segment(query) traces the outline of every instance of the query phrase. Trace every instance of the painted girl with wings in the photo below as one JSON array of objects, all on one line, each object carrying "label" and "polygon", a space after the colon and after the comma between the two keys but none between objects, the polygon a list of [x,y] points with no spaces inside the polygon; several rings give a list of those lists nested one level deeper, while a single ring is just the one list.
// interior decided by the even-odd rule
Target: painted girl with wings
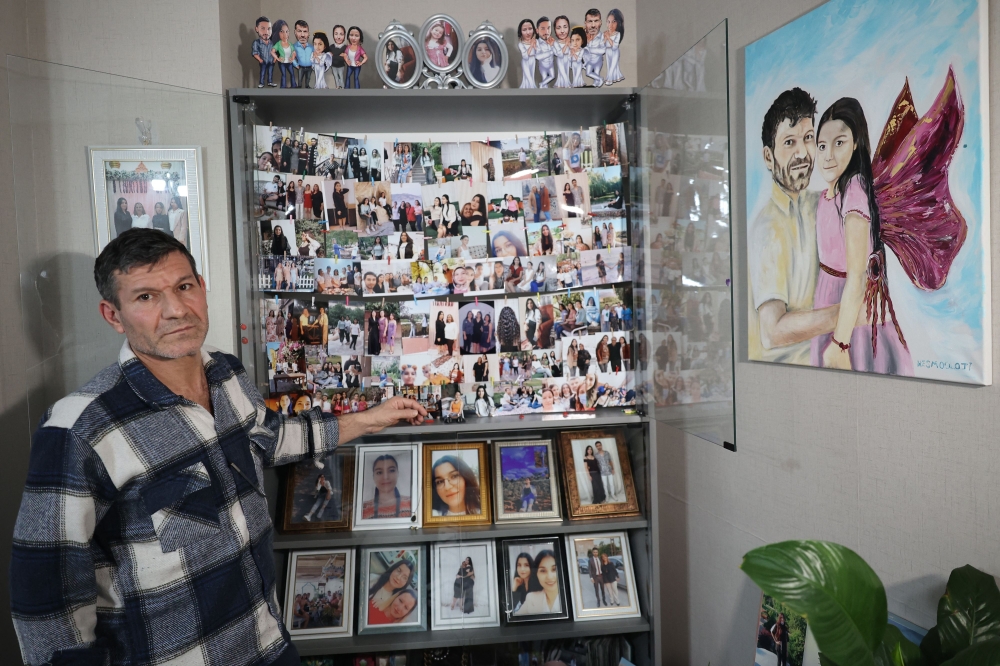
[{"label": "painted girl with wings", "polygon": [[889,294],[885,249],[888,245],[915,286],[928,291],[941,288],[968,232],[966,222],[952,201],[948,183],[948,169],[964,128],[964,110],[952,69],[931,109],[918,120],[907,81],[896,101],[875,152],[871,154],[866,120],[860,103],[852,98],[843,98],[834,103],[820,118],[817,134],[817,165],[828,187],[820,199],[815,222],[820,266],[814,297],[814,308],[841,304],[835,331],[812,339],[811,359],[813,366],[910,376],[915,370]]}]

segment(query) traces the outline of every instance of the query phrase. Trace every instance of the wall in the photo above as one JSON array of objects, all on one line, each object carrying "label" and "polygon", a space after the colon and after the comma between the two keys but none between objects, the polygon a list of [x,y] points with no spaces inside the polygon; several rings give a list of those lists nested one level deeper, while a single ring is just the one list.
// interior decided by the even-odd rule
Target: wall
[{"label": "wall", "polygon": [[[752,659],[759,591],[738,569],[743,552],[765,543],[798,538],[832,539],[856,550],[873,566],[887,587],[890,610],[925,627],[935,624],[936,604],[951,569],[967,563],[1000,575],[1000,494],[996,482],[1000,459],[996,434],[1000,387],[977,388],[748,363],[744,344],[736,369],[737,453],[659,427],[661,534],[669,535],[661,548],[664,663],[673,664],[750,664]],[[639,0],[639,80],[648,81],[725,18],[729,18],[733,236],[736,313],[746,313],[745,198],[744,188],[743,47],[820,4],[815,0]],[[992,217],[1000,221],[1000,141],[992,141]],[[994,49],[990,59],[992,109],[1000,108],[1000,51]],[[990,43],[1000,38],[1000,1],[990,0]],[[1000,272],[993,272],[994,312],[1000,299]],[[735,318],[737,340],[745,340],[745,316]],[[994,112],[989,123],[994,138],[1000,128],[1000,117]],[[997,240],[993,240],[993,264],[998,265]],[[994,335],[994,357],[1000,348]]]}]

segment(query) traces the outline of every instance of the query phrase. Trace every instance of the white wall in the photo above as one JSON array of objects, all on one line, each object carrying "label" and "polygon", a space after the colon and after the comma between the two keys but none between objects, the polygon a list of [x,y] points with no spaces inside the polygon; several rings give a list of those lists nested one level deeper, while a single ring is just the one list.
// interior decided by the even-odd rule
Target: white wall
[{"label": "white wall", "polygon": [[[926,627],[935,624],[936,606],[950,569],[967,563],[1000,575],[1000,492],[996,481],[1000,466],[996,416],[1000,411],[1000,385],[978,388],[751,363],[746,361],[744,314],[735,318],[739,362],[736,367],[737,454],[660,427],[660,510],[665,527],[663,553],[662,617],[664,661],[669,664],[750,664],[752,659],[759,592],[738,569],[744,551],[765,543],[798,538],[832,539],[856,550],[873,566],[887,587],[890,610]],[[727,16],[729,20],[734,276],[737,313],[746,313],[746,295],[743,88],[744,46],[822,3],[811,0],[637,0],[640,17],[639,79],[648,81]],[[1000,141],[992,141],[992,218],[1000,221]],[[1000,50],[992,49],[991,107],[1000,109]],[[990,0],[990,44],[1000,43],[1000,1]],[[1000,273],[993,277],[994,311],[1000,298]],[[991,135],[1000,131],[1000,119],[995,112],[990,121]],[[998,264],[997,241],[993,241],[993,264]],[[994,356],[1000,350],[994,335]]]}]

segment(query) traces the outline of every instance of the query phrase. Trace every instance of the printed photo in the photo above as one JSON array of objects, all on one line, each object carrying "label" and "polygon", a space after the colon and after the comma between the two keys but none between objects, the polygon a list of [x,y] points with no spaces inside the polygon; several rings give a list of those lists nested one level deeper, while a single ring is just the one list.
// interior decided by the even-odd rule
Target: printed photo
[{"label": "printed photo", "polygon": [[459,181],[468,181],[479,182],[484,180],[485,174],[474,174],[472,170],[472,152],[470,143],[460,143],[450,142],[441,145],[441,159],[443,167],[443,177],[446,182]]},{"label": "printed photo", "polygon": [[355,279],[359,276],[360,263],[347,259],[340,260],[334,259],[316,259],[314,266],[316,272],[314,289],[315,293],[330,295],[360,295],[360,289],[355,289]]},{"label": "printed photo", "polygon": [[452,257],[459,258],[468,261],[475,259],[481,260],[487,258],[488,254],[487,230],[485,226],[477,227],[471,227],[463,225],[463,230],[461,236],[451,238],[452,250]]},{"label": "printed photo", "polygon": [[578,174],[583,172],[587,169],[593,168],[594,163],[589,130],[585,130],[581,132],[577,131],[562,133],[562,165],[564,174]]},{"label": "printed photo", "polygon": [[499,352],[521,352],[523,336],[519,315],[519,304],[517,300],[512,301],[504,300],[502,304],[497,300],[496,305],[499,309],[497,316],[497,329],[496,334],[499,345]]},{"label": "printed photo", "polygon": [[526,232],[524,224],[509,224],[490,231],[490,255],[497,258],[514,257],[527,257]]},{"label": "printed photo", "polygon": [[593,161],[594,170],[605,167],[620,167],[628,164],[624,123],[614,123],[590,128],[589,132],[591,136]]},{"label": "printed photo", "polygon": [[572,595],[575,620],[580,621],[621,617],[638,617],[640,613],[628,540],[626,531],[596,534],[570,535],[566,537],[567,556],[573,564],[570,570],[573,588]]},{"label": "printed photo", "polygon": [[430,347],[430,300],[413,300],[411,301],[400,301],[397,320],[400,331],[402,352],[403,355],[422,353],[428,351]]},{"label": "printed photo", "polygon": [[542,177],[522,181],[521,195],[524,205],[524,218],[527,223],[539,224],[543,222],[549,222],[562,219],[562,210],[558,202],[559,193],[556,188],[556,181],[553,176]]},{"label": "printed photo", "polygon": [[154,164],[150,161],[151,168],[142,161],[105,160],[103,161],[104,191],[98,198],[105,210],[111,240],[129,228],[149,228],[158,229],[179,240],[190,249],[191,239],[188,210],[188,177],[185,160],[181,159]]},{"label": "printed photo", "polygon": [[623,432],[616,430],[602,431],[570,431],[560,433],[560,451],[565,485],[569,500],[568,505],[571,518],[595,517],[602,515],[638,515],[638,506],[628,453]]},{"label": "printed photo", "polygon": [[433,323],[430,332],[432,338],[431,343],[439,356],[458,356],[460,352],[459,337],[459,304],[445,301],[432,301],[430,307],[430,319]]},{"label": "printed photo", "polygon": [[432,629],[455,629],[484,626],[499,626],[498,582],[496,578],[495,547],[493,541],[470,541],[459,544],[438,543],[432,544]]},{"label": "printed photo", "polygon": [[412,294],[412,260],[392,260],[388,259],[384,261],[361,261],[360,266],[362,274],[362,296],[367,297],[382,297],[392,294]]},{"label": "printed photo", "polygon": [[626,222],[625,218],[607,218],[605,219],[593,218],[591,225],[593,236],[594,249],[612,249],[624,247],[628,247],[627,239]]},{"label": "printed photo", "polygon": [[[593,169],[589,174],[589,189],[591,209],[591,215],[596,219],[625,218],[625,208],[622,190],[621,167],[615,166],[602,168]],[[664,193],[660,195],[666,197]]]},{"label": "printed photo", "polygon": [[[473,172],[479,175],[478,181],[481,182],[501,184],[503,180],[502,161],[502,153],[499,147],[499,142],[486,143],[482,142],[470,142],[470,149],[472,156],[472,162]],[[491,51],[491,62],[495,62],[499,67],[501,57],[506,57],[506,48],[500,45],[494,40],[486,38],[477,40],[477,44],[470,56],[479,61],[485,56],[485,48],[479,44],[486,41]],[[483,74],[488,75],[492,73],[489,63],[483,63]],[[466,71],[474,78],[477,73],[470,69]]]},{"label": "printed photo", "polygon": [[461,56],[459,52],[461,37],[461,28],[451,20],[445,18],[441,18],[423,26],[420,35],[422,42],[424,64],[433,71],[441,73],[447,72],[456,67]]},{"label": "printed photo", "polygon": [[[552,299],[548,296],[538,296],[518,299],[519,317],[522,329],[522,349],[550,349],[554,347],[555,337],[553,333],[553,327],[554,321]],[[544,265],[540,261],[539,268],[544,271]]]},{"label": "printed photo", "polygon": [[368,356],[397,356],[402,354],[402,328],[399,318],[402,301],[387,301],[383,303],[377,302],[369,302],[365,304],[364,326],[365,330],[365,351]]},{"label": "printed photo", "polygon": [[374,141],[369,142],[364,139],[348,138],[346,142],[345,157],[342,164],[343,178],[350,179],[355,179],[359,182],[371,183],[382,180],[382,166],[386,156],[383,145]]},{"label": "printed photo", "polygon": [[314,551],[294,551],[289,558],[285,605],[285,626],[291,636],[298,638],[326,638],[352,636],[353,612],[354,549],[349,548]]},{"label": "printed photo", "polygon": [[386,397],[391,397],[395,394],[395,390],[402,382],[400,356],[378,356],[370,357],[371,375],[362,379],[362,387],[377,387],[386,390]]},{"label": "printed photo", "polygon": [[356,453],[354,530],[367,529],[406,528],[412,525],[420,527],[419,500],[415,492],[419,493],[420,444],[400,444],[396,445],[358,445]]},{"label": "printed photo", "polygon": [[402,231],[422,232],[424,224],[423,220],[422,185],[412,183],[400,184],[393,183],[391,187],[392,201],[388,209],[390,220],[393,225],[394,232],[398,233]]},{"label": "printed photo", "polygon": [[350,528],[351,504],[353,497],[354,452],[345,448],[330,454],[321,460],[323,466],[319,469],[312,460],[284,467],[285,501],[280,528],[283,533],[301,533],[345,530]]},{"label": "printed photo", "polygon": [[[463,356],[463,361],[465,381],[480,384],[486,382],[490,382],[495,378],[499,377],[499,360],[496,354],[484,354]],[[491,397],[493,395],[492,390],[489,391]]]},{"label": "printed photo", "polygon": [[423,601],[426,597],[424,549],[421,545],[391,549],[365,548],[361,550],[361,588],[364,592],[364,597],[359,598],[359,634],[368,633],[426,629],[426,615]]},{"label": "printed photo", "polygon": [[593,230],[592,223],[581,218],[564,218],[560,227],[559,234],[563,241],[564,252],[576,254],[578,256],[583,252],[592,250],[594,241]]},{"label": "printed photo", "polygon": [[420,232],[406,231],[396,232],[387,237],[387,255],[394,260],[408,261],[417,260],[426,260],[424,253],[425,246],[424,235]]},{"label": "printed photo", "polygon": [[522,440],[518,441],[503,441],[494,443],[494,470],[496,502],[496,521],[514,521],[561,520],[561,499],[559,495],[555,459],[554,444],[549,440]]},{"label": "printed photo", "polygon": [[496,350],[495,325],[495,312],[493,302],[483,302],[463,303],[459,310],[460,330],[459,334],[460,350],[462,355],[494,354]]},{"label": "printed photo", "polygon": [[425,526],[444,525],[487,524],[492,523],[488,465],[486,454],[486,445],[481,443],[455,444],[451,443],[425,444],[423,453],[425,470],[424,493],[424,522]]},{"label": "printed photo", "polygon": [[527,223],[527,238],[530,256],[560,255],[564,253],[561,233],[562,227],[544,223]]},{"label": "printed photo", "polygon": [[627,281],[632,280],[631,259],[631,248],[626,247],[607,250],[589,250],[581,253],[581,260],[584,284],[591,284],[596,285]]},{"label": "printed photo", "polygon": [[363,182],[358,181],[355,185],[355,198],[358,203],[357,232],[360,237],[385,236],[395,231],[391,217],[393,209],[392,191],[388,182],[373,181]]},{"label": "printed photo", "polygon": [[585,219],[590,218],[590,196],[588,175],[584,173],[571,173],[555,177],[555,185],[558,195],[558,202],[564,219],[580,218]]},{"label": "printed photo", "polygon": [[537,174],[547,175],[546,171],[548,162],[548,143],[544,135],[533,136],[502,140],[500,144],[503,160],[503,170],[504,180],[514,180],[535,178]]},{"label": "printed photo", "polygon": [[566,574],[561,545],[556,538],[538,539],[504,540],[500,545],[504,560],[506,607],[508,622],[517,622],[569,618],[569,612],[566,594]]},{"label": "printed photo", "polygon": [[357,228],[358,222],[357,197],[356,199],[358,181],[350,179],[342,180],[322,180],[322,201],[325,205],[326,220],[330,229],[336,229]]}]

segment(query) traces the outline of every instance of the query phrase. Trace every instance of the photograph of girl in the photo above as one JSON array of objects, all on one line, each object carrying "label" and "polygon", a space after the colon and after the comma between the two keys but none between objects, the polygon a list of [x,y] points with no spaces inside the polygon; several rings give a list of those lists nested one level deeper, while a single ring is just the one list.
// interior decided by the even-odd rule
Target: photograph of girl
[{"label": "photograph of girl", "polygon": [[432,629],[456,629],[480,626],[499,626],[499,605],[497,601],[497,589],[495,555],[495,547],[492,541],[472,541],[459,544],[433,544],[432,549],[432,606],[433,610]]},{"label": "photograph of girl", "polygon": [[481,87],[492,87],[498,84],[497,78],[500,76],[502,60],[506,55],[506,50],[492,37],[485,36],[477,39],[470,48],[466,70],[471,79]]},{"label": "photograph of girl", "polygon": [[455,66],[459,56],[459,27],[451,21],[446,19],[440,19],[424,27],[421,35],[424,39],[423,46],[425,65],[437,72],[447,72]]},{"label": "photograph of girl", "polygon": [[553,476],[554,453],[551,442],[546,440],[499,442],[495,443],[494,467],[496,471],[495,488],[500,497],[497,502],[497,521],[512,520],[533,522],[541,519],[559,520],[561,513],[557,481]]},{"label": "photograph of girl", "polygon": [[501,546],[505,562],[506,615],[509,622],[537,620],[564,619],[570,614],[565,597],[565,573],[560,544],[554,539],[537,540],[504,540]]},{"label": "photograph of girl", "polygon": [[354,529],[381,529],[414,525],[419,526],[419,516],[413,507],[412,496],[416,476],[414,466],[419,466],[418,445],[384,446],[359,446],[357,452],[355,512]]},{"label": "photograph of girl", "polygon": [[426,629],[422,600],[424,596],[423,586],[423,549],[419,547],[401,548],[389,550],[365,549],[361,556],[363,589],[367,591],[365,597],[359,600],[359,633],[370,633],[377,628],[387,631],[397,631],[405,627],[416,629]]},{"label": "photograph of girl", "polygon": [[428,444],[424,450],[424,465],[426,469],[424,484],[424,525],[465,524],[490,524],[491,518],[486,453],[485,444],[470,443],[466,444]]}]

